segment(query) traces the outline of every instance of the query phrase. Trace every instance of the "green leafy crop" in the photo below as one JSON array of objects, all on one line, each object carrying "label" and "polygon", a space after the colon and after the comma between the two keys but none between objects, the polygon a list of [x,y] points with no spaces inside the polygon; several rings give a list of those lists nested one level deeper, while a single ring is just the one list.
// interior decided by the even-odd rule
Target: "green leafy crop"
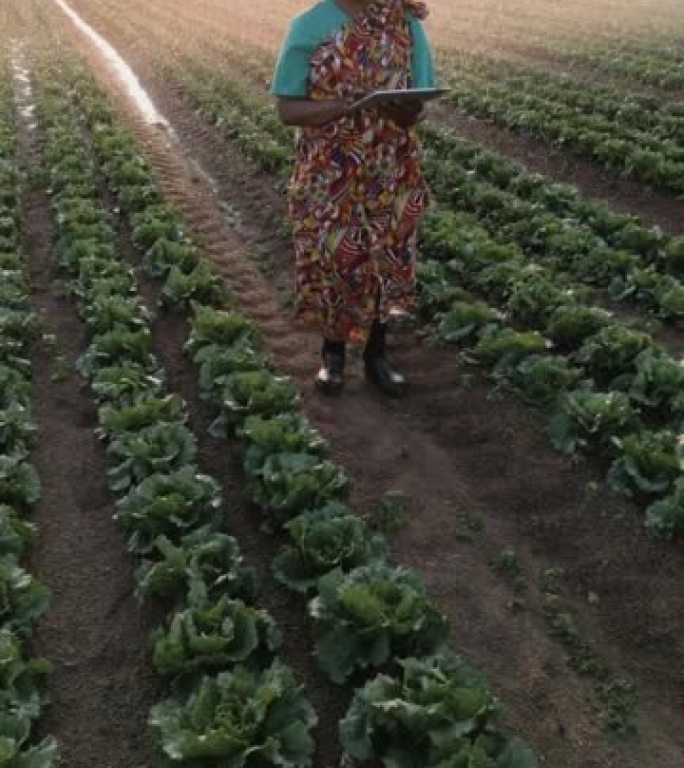
[{"label": "green leafy crop", "polygon": [[461,659],[450,655],[411,659],[400,660],[398,676],[378,675],[356,693],[346,717],[340,722],[340,736],[347,754],[359,762],[378,761],[388,768],[530,768],[537,768],[538,764],[532,752],[518,740],[509,740],[497,729],[496,722],[501,712],[500,705],[488,689],[482,676]]},{"label": "green leafy crop", "polygon": [[383,560],[387,553],[387,545],[383,537],[371,535],[363,521],[353,516],[340,504],[333,503],[320,510],[296,517],[284,526],[291,541],[282,548],[273,561],[273,569],[277,579],[287,587],[299,592],[305,592],[315,587],[320,577],[338,568],[347,571],[375,560]]},{"label": "green leafy crop", "polygon": [[221,410],[221,415],[210,428],[214,436],[225,436],[245,421],[248,416],[258,415],[268,417],[292,411],[297,400],[297,391],[289,379],[277,377],[265,370],[260,370],[233,374],[226,379],[224,386],[218,397],[218,404]]},{"label": "green leafy crop", "polygon": [[634,428],[636,415],[630,404],[628,396],[620,391],[598,392],[587,389],[579,389],[568,393],[562,398],[557,412],[549,424],[549,433],[551,441],[555,448],[566,453],[588,450],[600,450],[614,454],[616,450],[614,442],[614,437],[626,434]]},{"label": "green leafy crop", "polygon": [[129,487],[156,473],[167,473],[194,465],[197,455],[196,441],[192,432],[181,422],[162,422],[143,428],[136,432],[124,433],[112,441],[108,447],[108,453],[117,464],[108,471],[109,488],[116,493],[125,492]]},{"label": "green leafy crop", "polygon": [[155,631],[153,660],[155,667],[160,674],[173,677],[193,675],[202,672],[208,673],[228,669],[239,663],[261,664],[270,657],[280,644],[280,635],[273,620],[267,612],[249,606],[238,600],[232,600],[224,596],[213,603],[193,605],[170,616],[167,626]]},{"label": "green leafy crop", "polygon": [[628,495],[639,494],[665,494],[673,482],[684,474],[684,446],[680,441],[679,436],[670,431],[651,432],[645,431],[615,439],[620,455],[612,465],[608,478],[612,487]]},{"label": "green leafy crop", "polygon": [[214,768],[309,768],[314,745],[310,732],[316,722],[316,716],[289,668],[276,660],[272,666],[260,672],[237,666],[230,672],[224,672],[214,677],[204,677],[198,689],[185,700],[169,699],[153,707],[148,721],[165,758],[164,766],[202,766]]},{"label": "green leafy crop", "polygon": [[321,578],[318,584],[319,595],[309,604],[309,612],[315,622],[316,650],[320,666],[335,683],[344,683],[356,669],[383,667],[396,658],[434,653],[440,649],[446,641],[448,632],[447,620],[430,605],[422,581],[417,574],[409,569],[375,563],[354,570],[347,575],[338,569]]},{"label": "green leafy crop", "polygon": [[269,456],[247,487],[247,493],[250,499],[266,513],[267,518],[266,527],[271,528],[281,525],[300,513],[316,509],[331,501],[342,501],[348,496],[350,484],[348,478],[342,469],[337,465],[307,453],[279,453]]},{"label": "green leafy crop", "polygon": [[245,567],[238,544],[233,537],[216,531],[210,526],[203,526],[183,536],[177,545],[165,536],[159,536],[155,541],[147,559],[143,561],[136,574],[138,598],[145,599],[153,596],[160,597],[182,596],[186,603],[196,605],[225,596],[251,601],[256,593],[256,580],[253,571]]},{"label": "green leafy crop", "polygon": [[684,537],[684,479],[680,478],[675,482],[672,492],[664,499],[656,502],[649,507],[646,512],[646,526],[653,534],[662,538]]},{"label": "green leafy crop", "polygon": [[183,535],[194,528],[217,520],[221,507],[218,484],[211,478],[199,473],[191,466],[166,474],[156,474],[147,478],[134,488],[119,502],[117,515],[124,527],[132,532],[129,544],[132,551],[144,553],[152,550],[156,536],[165,535],[177,543]]}]

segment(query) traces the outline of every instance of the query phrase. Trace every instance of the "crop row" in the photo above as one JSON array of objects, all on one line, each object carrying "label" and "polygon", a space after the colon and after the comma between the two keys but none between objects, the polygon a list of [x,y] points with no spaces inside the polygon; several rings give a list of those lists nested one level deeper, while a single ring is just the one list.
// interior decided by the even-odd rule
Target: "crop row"
[{"label": "crop row", "polygon": [[[611,485],[649,505],[647,524],[656,533],[666,536],[683,533],[682,486],[682,450],[677,440],[684,413],[681,391],[684,384],[684,369],[645,333],[613,320],[608,313],[587,304],[584,290],[545,263],[530,263],[529,255],[510,242],[499,243],[471,216],[437,209],[426,218],[423,228],[423,253],[429,260],[418,265],[422,313],[436,321],[443,342],[476,345],[471,358],[492,368],[496,379],[520,391],[533,402],[551,409],[551,442],[562,451],[596,453],[609,462]],[[457,171],[448,147],[476,168],[486,168],[491,176],[561,208],[573,208],[607,227],[610,217],[600,218],[601,208],[589,203],[585,210],[576,194],[556,195],[535,185],[536,176],[510,177],[505,162],[499,168],[493,155],[469,152],[470,146],[451,145],[452,136],[432,131],[434,162],[429,161],[433,183],[439,168]],[[640,242],[644,254],[672,254],[681,241],[668,241],[658,232],[652,233],[621,217],[616,217],[614,235]],[[211,82],[201,89],[202,107],[225,127],[228,123],[223,88],[211,95]],[[241,114],[241,121],[251,119],[252,132],[268,132],[273,116],[261,111],[251,116],[249,101]],[[681,297],[682,289],[677,279],[645,268],[637,273],[654,277]],[[496,309],[463,293],[463,285],[497,303]],[[504,228],[505,205],[501,205],[501,216],[484,222]],[[609,248],[593,254],[596,265]],[[446,198],[446,191],[437,184],[437,193]],[[233,99],[231,110],[237,110],[240,102]],[[543,231],[537,218],[533,224]],[[666,245],[657,250],[656,241]]]},{"label": "crop row", "polygon": [[425,167],[433,192],[441,203],[473,214],[499,243],[519,247],[530,260],[537,262],[556,274],[605,290],[609,300],[642,306],[665,320],[676,322],[684,318],[684,286],[681,281],[684,270],[684,237],[669,238],[658,229],[645,227],[632,217],[613,213],[597,203],[583,200],[567,185],[550,184],[538,175],[516,171],[516,166],[487,151],[461,140],[450,131],[430,127],[425,130]]},{"label": "crop row", "polygon": [[[35,89],[45,138],[44,158],[49,170],[53,212],[57,233],[57,265],[71,277],[70,288],[88,333],[89,344],[79,361],[80,372],[87,378],[99,405],[97,434],[105,444],[111,465],[107,483],[117,498],[117,519],[127,534],[129,550],[138,558],[137,593],[141,599],[158,598],[170,609],[164,623],[153,634],[153,663],[158,673],[170,682],[171,696],[152,707],[148,722],[170,765],[197,755],[229,754],[236,764],[308,766],[313,749],[311,730],[317,719],[292,671],[275,656],[281,640],[273,618],[253,605],[256,592],[255,574],[246,568],[236,540],[222,532],[230,513],[224,507],[217,482],[198,470],[196,439],[187,425],[186,403],[166,390],[164,372],[151,350],[151,315],[138,296],[133,270],[117,256],[117,240],[99,198],[90,160],[79,136],[79,125],[65,108],[61,82]],[[225,712],[234,712],[230,723]]]},{"label": "crop row", "polygon": [[[452,90],[449,99],[466,112],[491,119],[505,126],[522,130],[567,146],[582,154],[592,157],[606,167],[623,175],[679,193],[684,192],[684,148],[671,138],[658,136],[650,129],[606,116],[599,107],[594,110],[563,103],[562,91],[566,88],[562,82],[536,88],[532,79],[526,89],[521,87],[525,78],[517,77],[499,79],[491,73],[487,76],[463,70],[447,74],[445,80]],[[680,118],[670,116],[667,125]],[[677,132],[681,140],[681,127]]]},{"label": "crop row", "polygon": [[[441,340],[473,348],[469,358],[493,369],[495,378],[520,391],[533,403],[549,410],[549,433],[553,446],[566,453],[594,453],[610,463],[609,480],[612,487],[649,505],[646,523],[655,533],[666,536],[684,533],[681,503],[683,452],[678,440],[684,413],[684,368],[644,333],[612,320],[605,311],[583,304],[580,296],[527,263],[519,251],[492,243],[485,232],[460,215],[436,211],[427,217],[424,228],[423,254],[429,258],[419,266],[422,283],[421,310],[438,321]],[[497,309],[458,293],[462,285],[497,302]]]},{"label": "crop row", "polygon": [[26,257],[21,248],[22,221],[19,194],[20,173],[18,167],[16,110],[10,75],[5,66],[0,66],[0,592],[0,712],[1,762],[9,768],[51,768],[57,764],[57,744],[49,737],[32,744],[36,722],[46,706],[45,678],[51,669],[46,659],[30,658],[31,630],[47,609],[49,598],[48,589],[20,566],[19,561],[36,533],[35,526],[23,518],[41,497],[39,476],[30,460],[30,450],[36,427],[31,414],[31,366],[28,357],[29,345],[37,338],[39,325],[30,305]]},{"label": "crop row", "polygon": [[[287,541],[272,564],[276,577],[287,587],[308,596],[318,663],[333,682],[342,684],[366,670],[371,677],[357,693],[339,729],[345,751],[357,761],[382,760],[387,766],[397,761],[444,768],[489,760],[493,766],[536,766],[533,756],[518,740],[505,738],[495,725],[500,708],[480,674],[446,650],[447,621],[430,603],[417,573],[387,562],[387,543],[371,535],[362,521],[346,505],[350,484],[343,471],[328,459],[326,446],[299,410],[293,383],[276,375],[260,347],[257,330],[241,313],[223,308],[228,298],[223,295],[204,300],[194,296],[191,332],[185,349],[197,368],[201,393],[216,411],[212,434],[238,440],[242,448],[246,498],[263,513],[263,528],[286,536]],[[181,260],[196,252],[174,210],[160,202],[159,190],[129,137],[117,127],[108,104],[89,79],[79,78],[75,86],[105,177],[117,194],[148,272],[163,281],[162,296]],[[223,743],[212,754],[217,759],[226,753]],[[190,755],[180,749],[175,758],[181,762]]]},{"label": "crop row", "polygon": [[[467,75],[474,74],[501,83],[522,94],[533,94],[551,102],[574,109],[582,113],[599,114],[616,124],[616,130],[623,126],[648,132],[657,139],[670,140],[681,147],[684,142],[684,102],[663,101],[659,96],[636,93],[618,89],[615,85],[576,78],[571,74],[514,63],[499,59],[495,63],[488,58],[472,56],[466,61],[461,61],[461,67],[465,67]],[[444,66],[447,71],[455,65],[446,60]]]},{"label": "crop row", "polygon": [[566,54],[564,58],[581,62],[587,62],[597,66],[605,71],[621,76],[625,76],[647,84],[653,85],[668,91],[680,91],[684,86],[684,61],[679,53],[670,55],[666,50],[610,50],[578,51]]}]

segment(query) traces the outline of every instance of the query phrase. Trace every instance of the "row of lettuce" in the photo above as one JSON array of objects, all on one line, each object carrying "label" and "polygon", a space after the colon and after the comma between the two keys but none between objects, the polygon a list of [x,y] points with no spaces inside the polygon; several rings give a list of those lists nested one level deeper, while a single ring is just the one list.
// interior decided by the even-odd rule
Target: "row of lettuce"
[{"label": "row of lettuce", "polygon": [[[438,208],[428,214],[422,228],[422,257],[418,270],[421,314],[434,325],[439,341],[467,349],[468,359],[490,369],[496,381],[517,391],[548,412],[552,445],[567,453],[595,454],[606,465],[611,485],[647,507],[646,524],[656,534],[667,538],[684,534],[684,451],[680,437],[684,420],[684,366],[636,323],[616,320],[609,312],[593,305],[587,283],[620,285],[623,295],[635,295],[673,318],[682,317],[684,288],[678,278],[684,267],[684,242],[582,198],[570,187],[554,184],[443,130],[428,128],[426,166],[437,198],[457,210]],[[203,78],[190,67],[183,74],[184,83],[199,107],[264,168],[287,169],[289,134],[277,122],[273,110],[225,79]]]},{"label": "row of lettuce", "polygon": [[666,91],[680,92],[684,87],[684,58],[678,46],[659,46],[654,44],[647,47],[631,45],[625,45],[618,47],[580,50],[552,49],[549,54],[560,57],[564,61],[575,63],[592,65],[600,71],[660,88]]},{"label": "row of lettuce", "polygon": [[178,213],[167,204],[130,137],[117,126],[108,102],[87,75],[76,69],[61,72],[62,83],[42,94],[41,117],[49,127],[47,157],[51,167],[56,219],[64,236],[58,247],[59,261],[74,277],[73,288],[92,339],[80,365],[101,403],[100,432],[113,459],[110,484],[119,497],[119,518],[130,535],[130,549],[143,559],[138,574],[138,594],[163,596],[176,601],[166,623],[155,636],[154,660],[158,671],[171,679],[171,696],[153,708],[149,724],[168,765],[310,765],[315,715],[281,662],[270,663],[278,635],[266,614],[248,608],[253,582],[240,568],[235,543],[223,534],[216,484],[196,473],[196,444],[184,424],[184,405],[166,393],[158,364],[151,353],[148,314],[135,296],[132,274],[116,256],[111,232],[94,200],[91,170],[64,93],[64,77],[72,78],[69,95],[110,189],[114,191],[147,273],[162,280],[160,304],[193,310],[186,351],[197,368],[200,391],[216,412],[212,434],[238,440],[243,454],[246,498],[263,513],[265,531],[279,532],[287,540],[272,564],[275,575],[285,586],[308,598],[318,663],[333,683],[360,682],[339,732],[343,748],[351,760],[455,768],[477,764],[508,768],[537,765],[533,754],[518,740],[505,737],[496,724],[502,709],[479,673],[446,649],[448,622],[430,603],[417,573],[388,563],[386,542],[372,535],[348,507],[349,482],[343,471],[328,459],[325,443],[299,411],[294,384],[276,375],[260,343],[255,327],[230,306],[230,299],[184,231]]},{"label": "row of lettuce", "polygon": [[684,107],[681,102],[672,104],[642,99],[628,92],[621,94],[593,81],[576,81],[573,77],[539,69],[533,70],[497,60],[489,61],[464,59],[454,65],[444,67],[444,79],[451,89],[450,100],[465,112],[492,120],[504,126],[550,140],[591,158],[612,171],[678,195],[684,192]]},{"label": "row of lettuce", "polygon": [[31,412],[31,369],[29,347],[38,334],[39,325],[30,304],[26,257],[21,248],[20,172],[18,167],[17,118],[10,70],[0,63],[0,587],[2,598],[0,605],[0,761],[10,768],[50,768],[57,764],[57,743],[49,736],[36,744],[35,725],[47,703],[45,679],[51,668],[48,661],[30,656],[31,632],[48,607],[49,595],[48,589],[19,564],[36,532],[35,526],[25,518],[41,496],[40,480],[30,458],[30,450],[36,427]]}]

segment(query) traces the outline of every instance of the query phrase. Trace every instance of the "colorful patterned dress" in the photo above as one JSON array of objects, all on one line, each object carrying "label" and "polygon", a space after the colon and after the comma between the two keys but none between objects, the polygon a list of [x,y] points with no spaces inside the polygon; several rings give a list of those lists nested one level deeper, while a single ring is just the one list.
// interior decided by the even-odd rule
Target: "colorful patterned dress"
[{"label": "colorful patterned dress", "polygon": [[[418,221],[429,199],[419,163],[419,146],[415,129],[403,129],[373,108],[319,127],[309,127],[298,130],[294,171],[289,188],[289,213],[293,227],[296,259],[296,317],[321,331],[327,339],[363,341],[373,320],[386,321],[394,312],[410,310],[414,302],[416,233]],[[280,55],[272,90],[278,96],[305,96],[313,100],[358,97],[378,89],[434,86],[432,60],[420,19],[426,16],[426,6],[413,0],[380,0],[370,3],[358,16],[351,17],[332,0],[325,0],[294,20]]]}]

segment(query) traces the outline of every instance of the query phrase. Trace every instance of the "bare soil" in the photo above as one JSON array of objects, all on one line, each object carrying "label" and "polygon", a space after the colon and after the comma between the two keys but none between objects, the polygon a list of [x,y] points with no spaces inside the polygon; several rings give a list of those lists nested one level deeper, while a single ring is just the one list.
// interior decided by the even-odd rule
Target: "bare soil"
[{"label": "bare soil", "polygon": [[[453,646],[482,666],[508,706],[507,720],[553,765],[570,768],[629,767],[670,768],[684,760],[684,651],[682,570],[684,555],[681,545],[666,545],[650,540],[643,531],[639,511],[607,494],[591,467],[572,464],[551,452],[536,414],[508,396],[492,397],[491,386],[474,372],[457,365],[454,355],[427,350],[409,336],[395,338],[395,354],[412,381],[411,397],[397,405],[384,402],[366,387],[358,373],[352,376],[346,393],[334,402],[317,397],[309,381],[316,362],[317,341],[293,327],[275,285],[287,286],[292,253],[273,228],[281,204],[269,178],[248,170],[235,151],[217,139],[152,71],[149,54],[132,62],[179,136],[181,144],[161,130],[142,126],[93,53],[85,49],[95,72],[119,105],[169,197],[177,203],[242,308],[259,323],[278,365],[301,385],[304,409],[332,444],[335,458],[347,468],[355,484],[355,509],[367,514],[387,489],[400,489],[413,501],[409,525],[393,539],[395,559],[421,569],[431,592],[453,623]],[[548,567],[563,567],[577,624],[614,666],[635,678],[640,693],[639,739],[624,741],[605,736],[598,721],[598,705],[588,682],[567,669],[564,650],[547,635],[538,586],[539,572]],[[516,548],[527,585],[524,608],[516,612],[509,587],[491,570],[490,562],[506,545]],[[485,521],[485,532],[468,542],[462,535],[462,517],[473,514]],[[232,459],[216,446],[205,457],[217,473]],[[269,278],[265,278],[248,254],[269,249]],[[244,519],[243,545],[266,558],[267,551],[252,538]],[[166,326],[164,345],[177,346],[182,333]],[[241,228],[226,223],[226,208],[240,213]],[[321,709],[332,733],[338,710]],[[302,618],[294,610],[290,635],[296,639]],[[175,382],[190,387],[184,372]]]}]

